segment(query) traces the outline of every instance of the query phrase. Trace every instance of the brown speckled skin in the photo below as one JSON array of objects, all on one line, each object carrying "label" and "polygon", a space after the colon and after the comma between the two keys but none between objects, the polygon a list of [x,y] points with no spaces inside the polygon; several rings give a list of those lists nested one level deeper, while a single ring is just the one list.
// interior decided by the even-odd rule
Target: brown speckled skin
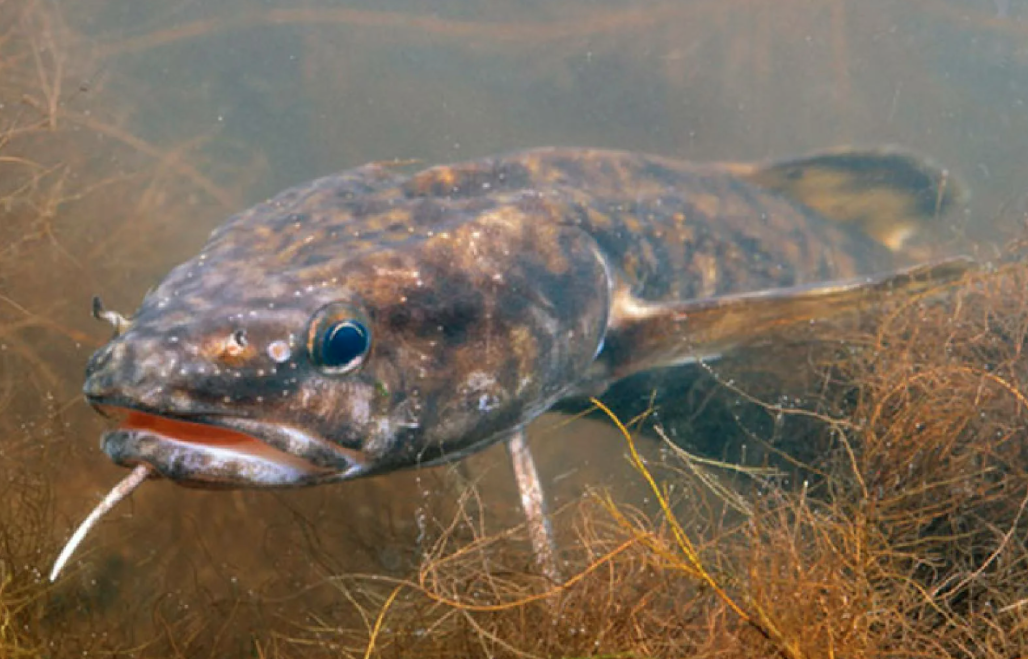
[{"label": "brown speckled skin", "polygon": [[[614,292],[627,288],[641,300],[665,302],[845,277],[891,266],[891,252],[868,238],[719,169],[651,156],[605,151],[554,148],[533,150],[407,174],[386,166],[369,165],[295,187],[226,221],[196,257],[175,268],[144,300],[128,331],[97,352],[89,362],[85,391],[92,403],[125,407],[242,430],[312,465],[301,477],[276,475],[199,452],[172,450],[147,432],[122,429],[106,434],[103,448],[119,463],[151,462],[166,477],[188,483],[236,486],[304,485],[454,459],[505,437],[569,394],[602,390],[608,382],[588,382],[588,374],[611,326]],[[327,375],[312,364],[307,351],[308,323],[316,311],[333,303],[366,318],[375,339],[362,368],[346,375]],[[290,358],[278,364],[267,349],[275,341],[288,342]],[[246,347],[232,350],[228,337],[245,330]]]}]

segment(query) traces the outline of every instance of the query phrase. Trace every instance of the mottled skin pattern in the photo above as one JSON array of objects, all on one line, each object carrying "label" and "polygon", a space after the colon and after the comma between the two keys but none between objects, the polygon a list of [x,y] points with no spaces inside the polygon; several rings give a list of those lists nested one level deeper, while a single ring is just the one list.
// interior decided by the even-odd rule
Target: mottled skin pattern
[{"label": "mottled skin pattern", "polygon": [[[104,449],[120,464],[151,463],[162,475],[185,483],[236,486],[305,485],[454,459],[506,437],[566,396],[604,390],[610,373],[631,373],[630,353],[602,369],[604,345],[617,337],[617,296],[629,291],[639,301],[668,302],[839,278],[892,265],[891,251],[855,230],[826,221],[807,208],[747,182],[728,168],[705,167],[657,157],[596,150],[542,149],[406,174],[389,166],[369,165],[295,187],[226,221],[196,257],[177,267],[146,297],[127,331],[97,352],[89,363],[85,391],[92,403],[239,430],[260,441],[224,440],[219,446],[171,441],[159,433],[129,426],[105,434]],[[374,342],[360,370],[343,375],[328,375],[312,364],[308,351],[312,317],[365,318]]]}]

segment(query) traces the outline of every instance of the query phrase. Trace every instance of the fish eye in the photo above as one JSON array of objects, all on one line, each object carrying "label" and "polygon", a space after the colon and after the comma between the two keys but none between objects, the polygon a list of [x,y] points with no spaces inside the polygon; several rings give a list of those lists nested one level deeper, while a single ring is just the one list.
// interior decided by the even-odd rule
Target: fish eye
[{"label": "fish eye", "polygon": [[355,361],[363,357],[370,346],[370,337],[366,327],[353,319],[336,323],[327,328],[321,338],[318,359],[322,366],[330,368],[347,368]]},{"label": "fish eye", "polygon": [[351,309],[331,305],[316,313],[310,325],[308,340],[308,349],[312,362],[327,374],[337,375],[349,373],[359,368],[370,350],[372,337],[366,322]]}]

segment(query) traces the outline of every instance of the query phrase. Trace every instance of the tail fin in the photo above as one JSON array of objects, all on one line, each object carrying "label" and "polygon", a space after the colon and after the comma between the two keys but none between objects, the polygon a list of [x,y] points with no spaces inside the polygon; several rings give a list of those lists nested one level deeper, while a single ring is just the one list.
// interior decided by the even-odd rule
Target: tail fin
[{"label": "tail fin", "polygon": [[894,251],[899,251],[908,239],[967,199],[963,186],[950,172],[926,159],[895,149],[833,151],[766,165],[739,165],[731,167],[732,171],[753,184],[779,193],[834,221],[857,224],[863,232]]}]

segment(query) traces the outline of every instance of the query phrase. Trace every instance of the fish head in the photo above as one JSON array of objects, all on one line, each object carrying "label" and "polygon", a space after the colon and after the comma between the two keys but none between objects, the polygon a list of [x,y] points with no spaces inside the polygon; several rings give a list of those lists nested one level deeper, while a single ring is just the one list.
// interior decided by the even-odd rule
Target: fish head
[{"label": "fish head", "polygon": [[[370,466],[361,448],[370,428],[391,416],[388,388],[376,379],[376,368],[364,369],[375,345],[368,310],[360,300],[337,288],[330,294],[307,288],[292,279],[290,287],[267,278],[259,296],[229,286],[192,295],[183,292],[180,268],[146,298],[126,329],[93,354],[87,365],[84,392],[90,404],[121,423],[103,436],[102,447],[115,462],[127,466],[147,462],[162,476],[186,484],[206,486],[278,486],[301,485],[360,475]],[[203,289],[206,284],[200,282],[188,288]]]},{"label": "fish head", "polygon": [[242,237],[220,236],[193,259],[177,267],[144,300],[123,331],[94,354],[88,363],[84,391],[88,402],[120,421],[102,437],[102,449],[120,466],[150,465],[156,473],[182,484],[210,487],[277,487],[310,485],[455,460],[514,432],[562,397],[591,362],[602,344],[609,300],[605,266],[581,232],[543,224],[527,231],[513,214],[491,214],[482,221],[463,221],[446,232],[397,241],[350,245],[345,257],[309,258],[289,245],[256,258]]}]

